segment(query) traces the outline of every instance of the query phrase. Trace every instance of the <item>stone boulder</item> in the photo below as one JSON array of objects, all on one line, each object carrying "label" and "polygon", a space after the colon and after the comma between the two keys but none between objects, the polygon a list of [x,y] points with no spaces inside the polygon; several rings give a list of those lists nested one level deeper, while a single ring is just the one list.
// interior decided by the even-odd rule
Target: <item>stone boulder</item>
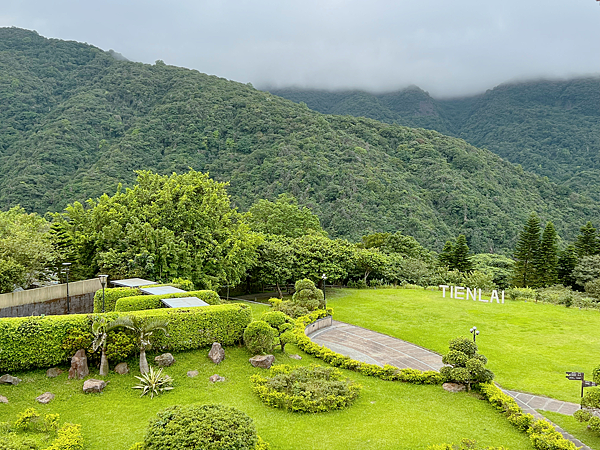
[{"label": "stone boulder", "polygon": [[225,356],[225,352],[220,343],[214,342],[216,343],[213,343],[210,351],[209,352],[208,357],[211,359],[213,363],[218,364],[224,360]]},{"label": "stone boulder", "polygon": [[42,394],[36,398],[36,401],[42,404],[47,404],[55,398],[55,395],[49,392],[44,392],[46,393]]},{"label": "stone boulder", "polygon": [[114,369],[115,372],[121,375],[123,375],[129,373],[129,368],[127,364],[128,363],[123,362],[118,364],[117,364]]},{"label": "stone boulder", "polygon": [[98,393],[103,391],[107,384],[107,382],[100,380],[93,379],[89,379],[84,382],[83,388],[83,392],[86,393]]},{"label": "stone boulder", "polygon": [[209,376],[209,381],[214,382],[212,383],[219,382],[224,382],[225,380],[225,378],[216,374],[210,377]]},{"label": "stone boulder", "polygon": [[453,383],[444,383],[442,387],[443,387],[443,389],[449,392],[455,393],[462,392],[466,390],[466,386],[461,384]]},{"label": "stone boulder", "polygon": [[12,376],[8,374],[6,374],[0,377],[0,384],[7,384],[18,385],[22,380],[16,377]]},{"label": "stone boulder", "polygon": [[301,360],[303,358],[300,355],[296,354],[293,354],[289,355],[289,358],[297,360]]},{"label": "stone boulder", "polygon": [[273,363],[275,359],[276,358],[272,355],[258,355],[249,359],[249,361],[252,365],[253,367],[257,367],[267,369],[269,369]]},{"label": "stone boulder", "polygon": [[71,359],[71,366],[68,377],[70,379],[82,379],[89,375],[89,370],[85,350],[79,349]]},{"label": "stone boulder", "polygon": [[5,403],[5,404],[9,403],[7,398],[1,395],[0,396],[0,403]]},{"label": "stone boulder", "polygon": [[60,369],[56,367],[55,367],[47,370],[46,375],[49,378],[54,378],[64,372]]},{"label": "stone boulder", "polygon": [[154,359],[156,364],[160,367],[166,367],[170,366],[174,364],[175,360],[172,354],[170,353],[165,353],[158,356]]},{"label": "stone boulder", "polygon": [[199,371],[195,370],[191,371],[189,371],[187,372],[187,376],[191,378],[195,377],[199,375]]}]

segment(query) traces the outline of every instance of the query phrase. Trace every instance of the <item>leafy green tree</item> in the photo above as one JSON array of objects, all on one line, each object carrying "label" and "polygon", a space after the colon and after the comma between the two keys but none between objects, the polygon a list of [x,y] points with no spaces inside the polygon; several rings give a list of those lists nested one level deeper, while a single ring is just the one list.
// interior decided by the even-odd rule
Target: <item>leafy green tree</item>
[{"label": "leafy green tree", "polygon": [[191,280],[196,286],[210,289],[225,284],[236,285],[255,261],[256,248],[262,237],[250,231],[242,216],[231,207],[224,183],[218,183],[202,173],[191,170],[185,174],[164,176],[147,171],[138,172],[137,184],[123,193],[120,188],[112,198],[105,194],[97,200],[88,200],[86,207],[77,202],[67,207],[65,212],[55,217],[55,221],[63,222],[77,250],[78,259],[75,269],[89,277],[101,272],[120,277],[136,276],[164,280],[181,277]]},{"label": "leafy green tree", "polygon": [[595,255],[591,256],[586,256],[579,258],[578,262],[574,270],[572,275],[575,279],[577,285],[581,286],[585,286],[585,284],[594,280],[600,277],[600,255]]},{"label": "leafy green tree", "polygon": [[293,272],[296,262],[289,238],[275,235],[268,235],[262,243],[258,246],[257,253],[257,261],[253,269],[254,276],[266,283],[275,284],[280,299],[284,297],[280,287],[293,279]]},{"label": "leafy green tree", "polygon": [[574,286],[576,282],[573,272],[578,262],[577,253],[575,246],[571,244],[563,250],[559,252],[558,258],[557,271],[558,278],[561,283],[566,286]]},{"label": "leafy green tree", "polygon": [[548,222],[546,225],[542,234],[540,245],[537,257],[537,261],[538,285],[544,287],[551,286],[558,283],[558,237],[552,222]]},{"label": "leafy green tree", "polygon": [[579,257],[596,255],[596,254],[600,253],[600,241],[598,236],[597,231],[592,224],[590,220],[585,225],[580,228],[580,233],[577,237],[575,243],[575,247],[577,252],[577,256]]},{"label": "leafy green tree", "polygon": [[453,257],[452,257],[454,266],[450,269],[456,269],[462,272],[467,272],[472,270],[472,263],[470,259],[470,251],[466,239],[465,235],[459,235],[456,240],[456,242],[453,247],[452,253]]},{"label": "leafy green tree", "polygon": [[523,230],[519,235],[517,243],[514,252],[515,264],[513,278],[513,283],[519,287],[536,287],[539,279],[536,264],[538,257],[540,242],[540,220],[536,213],[531,213]]},{"label": "leafy green tree", "polygon": [[493,283],[501,289],[507,289],[510,285],[514,264],[514,260],[503,255],[486,253],[482,253],[471,256],[471,260],[474,270],[490,276]]},{"label": "leafy green tree", "polygon": [[438,256],[438,261],[441,266],[446,266],[452,269],[455,267],[454,256],[454,245],[452,241],[448,240],[445,244],[441,252]]},{"label": "leafy green tree", "polygon": [[361,273],[362,280],[366,283],[369,276],[374,273],[382,275],[385,267],[388,263],[388,258],[376,249],[362,249],[360,248],[356,250],[355,257],[355,265],[357,272]]},{"label": "leafy green tree", "polygon": [[296,238],[304,235],[313,233],[326,235],[322,228],[318,217],[308,207],[300,207],[295,197],[284,193],[279,195],[275,202],[262,199],[257,202],[250,208],[248,216],[248,221],[253,231],[263,233]]},{"label": "leafy green tree", "polygon": [[50,224],[43,218],[34,213],[28,215],[22,207],[14,207],[7,211],[0,211],[0,293],[13,291],[15,287],[27,288],[35,281],[48,279],[52,274],[57,255],[53,248],[49,232]]}]

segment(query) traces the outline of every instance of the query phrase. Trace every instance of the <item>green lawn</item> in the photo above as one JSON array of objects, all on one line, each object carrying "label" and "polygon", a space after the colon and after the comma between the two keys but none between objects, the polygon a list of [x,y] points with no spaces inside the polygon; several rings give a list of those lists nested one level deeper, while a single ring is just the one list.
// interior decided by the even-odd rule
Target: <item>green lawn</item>
[{"label": "green lawn", "polygon": [[595,310],[579,310],[555,305],[506,300],[504,304],[488,303],[450,299],[448,293],[444,299],[440,291],[397,289],[359,290],[346,289],[327,292],[328,306],[334,307],[334,319],[371,329],[418,344],[442,354],[447,352],[448,340],[460,335],[470,336],[469,329],[475,325],[481,332],[477,340],[480,352],[489,358],[488,366],[496,375],[496,381],[506,388],[548,396],[558,399],[579,402],[580,384],[565,378],[565,371],[576,371],[585,372],[587,380],[592,378],[592,370],[600,364],[600,313]]},{"label": "green lawn", "polygon": [[[431,443],[458,442],[464,437],[476,439],[483,445],[503,445],[512,450],[532,449],[527,436],[518,432],[486,402],[465,393],[451,395],[438,386],[419,386],[381,380],[346,371],[347,376],[363,385],[364,389],[356,403],[349,409],[322,414],[295,414],[267,407],[252,393],[249,376],[261,370],[253,368],[248,362],[249,354],[244,348],[226,348],[226,360],[217,367],[207,359],[208,349],[176,354],[176,364],[165,371],[175,379],[175,389],[150,401],[150,397],[139,398],[139,391],[131,388],[137,382],[132,375],[119,376],[113,373],[108,377],[109,383],[103,394],[84,395],[81,390],[84,381],[67,380],[66,372],[55,379],[47,379],[43,370],[18,373],[23,382],[17,386],[0,385],[0,394],[9,397],[9,405],[0,404],[0,421],[14,420],[17,413],[32,406],[42,413],[60,413],[61,420],[82,424],[87,450],[126,450],[133,443],[142,439],[147,422],[157,411],[170,405],[194,403],[220,403],[237,407],[253,417],[259,434],[270,443],[273,450],[322,448],[347,450],[356,449],[425,449]],[[303,361],[296,361],[276,351],[277,363],[300,364],[321,363],[303,354]],[[48,405],[39,405],[33,400],[46,390],[55,393],[56,399]],[[227,382],[211,384],[207,378],[214,373],[226,376]],[[187,370],[199,370],[200,375],[194,379],[186,376]],[[297,348],[289,344],[287,351],[298,352]],[[92,376],[98,376],[94,368]]]}]

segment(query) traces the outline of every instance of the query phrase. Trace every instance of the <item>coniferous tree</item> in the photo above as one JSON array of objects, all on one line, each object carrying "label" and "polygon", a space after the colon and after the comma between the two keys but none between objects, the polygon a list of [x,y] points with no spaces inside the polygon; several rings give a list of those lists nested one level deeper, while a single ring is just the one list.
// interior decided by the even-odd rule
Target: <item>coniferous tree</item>
[{"label": "coniferous tree", "polygon": [[557,272],[559,280],[563,285],[568,286],[574,286],[576,283],[575,277],[573,275],[573,271],[578,263],[577,252],[575,246],[571,244],[572,245],[567,246],[563,251],[559,253],[558,260]]},{"label": "coniferous tree", "polygon": [[442,250],[438,257],[439,264],[442,266],[447,266],[451,269],[454,268],[454,246],[451,240],[447,240]]},{"label": "coniferous tree", "polygon": [[558,237],[552,222],[548,222],[543,231],[538,254],[537,259],[538,285],[543,287],[550,286],[558,283],[558,274],[557,270],[558,264],[558,247],[557,245]]},{"label": "coniferous tree", "polygon": [[514,253],[515,264],[514,269],[513,283],[517,286],[522,287],[535,287],[538,282],[538,274],[536,268],[536,263],[540,245],[540,220],[536,213],[532,212],[523,230],[520,234],[518,240]]},{"label": "coniferous tree", "polygon": [[585,225],[580,228],[580,234],[576,237],[575,248],[576,248],[578,257],[588,256],[592,256],[596,254],[600,253],[600,242],[597,234],[597,230],[595,229],[590,221]]},{"label": "coniferous tree", "polygon": [[453,259],[454,267],[450,267],[458,270],[461,272],[467,272],[472,270],[472,263],[470,259],[470,253],[465,236],[463,235],[459,235],[453,248]]}]

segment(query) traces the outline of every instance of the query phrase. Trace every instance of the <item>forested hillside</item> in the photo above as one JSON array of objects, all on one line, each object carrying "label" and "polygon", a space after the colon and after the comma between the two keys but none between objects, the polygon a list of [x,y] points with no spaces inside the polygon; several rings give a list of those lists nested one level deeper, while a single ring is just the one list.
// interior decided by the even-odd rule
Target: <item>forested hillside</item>
[{"label": "forested hillside", "polygon": [[184,172],[191,168],[208,172],[217,180],[230,182],[228,193],[242,212],[261,198],[273,199],[283,192],[290,193],[320,216],[322,227],[332,236],[358,240],[370,231],[399,232],[413,236],[431,249],[440,250],[446,240],[465,233],[472,251],[498,252],[512,249],[518,232],[531,211],[536,211],[545,220],[553,220],[560,235],[571,240],[583,222],[598,218],[598,205],[586,197],[522,170],[488,151],[471,146],[464,141],[431,131],[412,129],[368,119],[320,114],[304,106],[242,84],[161,63],[148,65],[115,59],[107,52],[85,44],[46,39],[33,32],[14,28],[0,29],[0,209],[6,209],[18,204],[33,212],[59,211],[73,201],[115,192],[119,183],[128,186],[135,180],[134,170],[149,169],[159,173]]},{"label": "forested hillside", "polygon": [[471,144],[488,149],[514,163],[522,164],[523,168],[569,186],[600,200],[600,103],[600,76],[562,81],[538,81],[501,85],[481,95],[458,99],[434,99],[426,92],[414,86],[397,92],[382,94],[371,94],[359,91],[337,92],[291,89],[274,90],[273,93],[298,102],[304,102],[312,109],[324,113],[370,117],[384,122],[431,129],[464,139]]}]

